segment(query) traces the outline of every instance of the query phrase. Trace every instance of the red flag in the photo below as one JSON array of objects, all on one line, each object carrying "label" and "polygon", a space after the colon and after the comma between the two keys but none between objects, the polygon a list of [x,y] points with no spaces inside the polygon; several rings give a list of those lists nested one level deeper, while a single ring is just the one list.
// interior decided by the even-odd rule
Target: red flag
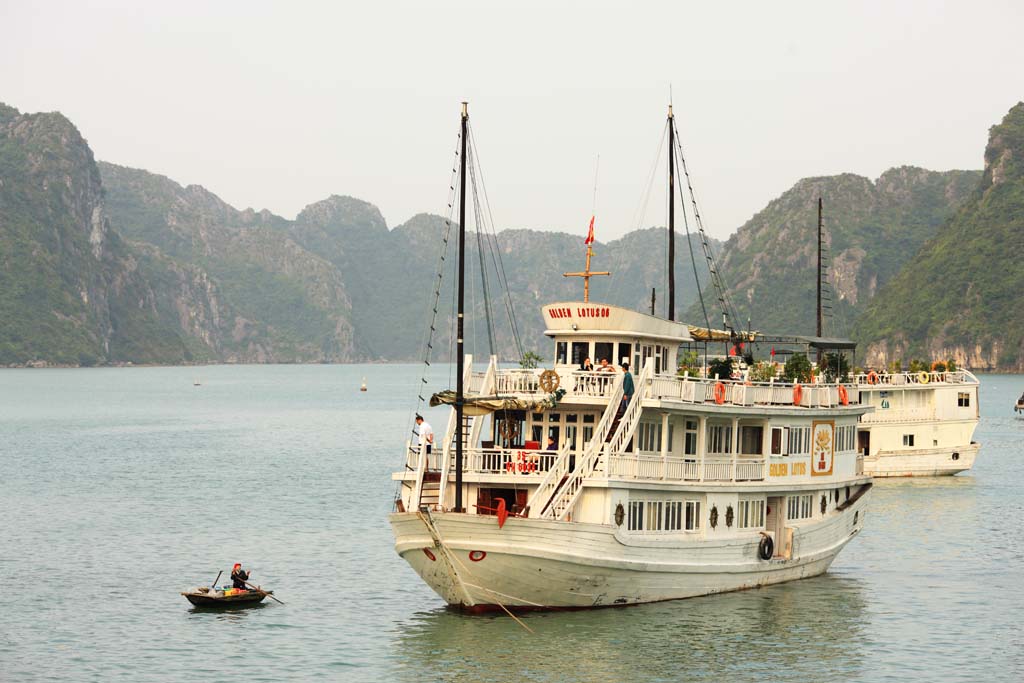
[{"label": "red flag", "polygon": [[592,216],[589,226],[588,236],[585,241],[585,245],[591,245],[594,241],[594,221],[596,217]]},{"label": "red flag", "polygon": [[773,358],[776,354],[776,352],[773,345],[770,352],[770,354]]}]

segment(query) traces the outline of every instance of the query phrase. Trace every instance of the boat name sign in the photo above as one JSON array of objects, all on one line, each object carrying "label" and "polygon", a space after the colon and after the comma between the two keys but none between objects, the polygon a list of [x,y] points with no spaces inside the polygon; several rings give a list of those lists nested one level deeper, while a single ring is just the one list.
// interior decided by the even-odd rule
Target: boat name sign
[{"label": "boat name sign", "polygon": [[570,307],[561,306],[563,307],[549,307],[546,312],[552,319],[560,319],[576,317],[583,318],[607,318],[610,314],[610,307],[589,307],[585,306],[577,307],[575,311]]}]

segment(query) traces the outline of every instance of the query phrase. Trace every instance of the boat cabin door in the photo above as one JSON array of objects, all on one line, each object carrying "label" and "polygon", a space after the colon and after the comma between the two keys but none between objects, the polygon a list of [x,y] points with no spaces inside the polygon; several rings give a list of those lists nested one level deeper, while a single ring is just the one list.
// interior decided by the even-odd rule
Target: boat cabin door
[{"label": "boat cabin door", "polygon": [[870,455],[870,431],[864,430],[858,430],[858,452],[865,456],[865,457]]}]

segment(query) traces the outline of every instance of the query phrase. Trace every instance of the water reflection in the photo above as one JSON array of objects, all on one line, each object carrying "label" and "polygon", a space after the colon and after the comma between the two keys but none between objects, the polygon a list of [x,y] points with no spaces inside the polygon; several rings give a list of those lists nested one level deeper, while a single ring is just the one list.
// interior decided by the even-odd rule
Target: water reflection
[{"label": "water reflection", "polygon": [[859,580],[833,575],[753,591],[623,608],[590,611],[530,614],[522,618],[535,633],[530,634],[506,615],[472,617],[442,609],[415,614],[395,638],[396,679],[421,681],[425,661],[443,681],[506,681],[514,679],[536,681],[719,680],[742,681],[819,681],[824,671],[832,678],[858,675],[865,655],[860,644],[867,625],[864,585]]}]

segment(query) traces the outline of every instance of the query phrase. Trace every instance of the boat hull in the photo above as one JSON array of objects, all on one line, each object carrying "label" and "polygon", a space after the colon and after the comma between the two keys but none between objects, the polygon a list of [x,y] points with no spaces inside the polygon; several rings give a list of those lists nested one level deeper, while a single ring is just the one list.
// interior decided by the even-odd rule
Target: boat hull
[{"label": "boat hull", "polygon": [[862,528],[868,493],[841,512],[837,511],[814,524],[795,527],[791,558],[762,561],[757,555],[758,534],[721,541],[632,538],[612,526],[511,518],[499,529],[495,517],[435,512],[430,518],[444,544],[436,544],[424,519],[416,513],[394,513],[389,517],[396,539],[396,551],[446,603],[472,611],[595,608],[671,600],[747,589],[819,575],[826,572],[840,550]]},{"label": "boat hull", "polygon": [[241,608],[254,606],[259,604],[267,597],[268,593],[251,591],[246,594],[242,595],[219,597],[210,597],[206,595],[198,593],[182,593],[188,600],[192,604],[197,607],[212,608]]},{"label": "boat hull", "polygon": [[973,465],[979,450],[979,443],[972,443],[964,446],[918,449],[910,452],[904,451],[882,451],[863,460],[864,473],[876,478],[899,477],[951,476],[970,469]]}]

